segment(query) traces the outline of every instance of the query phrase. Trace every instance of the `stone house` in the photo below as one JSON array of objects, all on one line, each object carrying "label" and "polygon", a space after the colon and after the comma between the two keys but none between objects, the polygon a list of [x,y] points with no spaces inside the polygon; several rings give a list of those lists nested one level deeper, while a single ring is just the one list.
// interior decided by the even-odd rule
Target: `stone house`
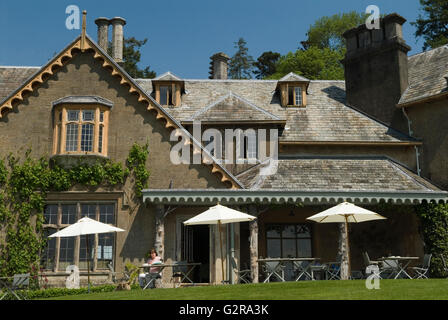
[{"label": "stone house", "polygon": [[[222,280],[217,226],[186,227],[181,223],[219,202],[257,216],[256,222],[225,225],[224,254],[241,266],[252,266],[252,275],[263,274],[254,261],[260,257],[319,257],[322,262],[336,261],[338,226],[334,224],[317,224],[306,222],[307,217],[345,200],[364,206],[380,213],[389,219],[350,225],[352,269],[363,270],[362,251],[368,251],[373,258],[388,254],[422,256],[424,247],[414,206],[424,201],[445,201],[447,197],[448,167],[444,158],[448,153],[448,129],[443,119],[447,86],[448,46],[408,57],[409,46],[404,42],[401,29],[406,20],[395,13],[382,19],[380,30],[369,30],[363,26],[347,31],[347,54],[343,62],[346,72],[346,81],[314,81],[292,73],[279,80],[227,80],[228,55],[220,53],[211,56],[211,79],[182,79],[169,72],[152,79],[132,79],[121,67],[125,19],[98,18],[98,43],[83,33],[42,67],[0,67],[0,157],[32,145],[32,156],[48,155],[66,164],[82,155],[94,158],[108,158],[123,164],[133,143],[149,143],[148,169],[151,173],[148,187],[136,203],[131,202],[133,190],[127,185],[115,190],[100,187],[94,190],[79,189],[49,194],[44,215],[48,233],[54,232],[87,215],[126,230],[122,233],[95,236],[91,245],[94,251],[91,278],[99,284],[110,278],[110,265],[117,272],[123,272],[126,261],[141,265],[149,249],[155,247],[166,262],[185,260],[202,263],[193,274],[194,282],[219,284]],[[67,265],[78,264],[84,282],[87,268],[82,238],[52,239],[42,260],[53,285],[64,284]],[[174,131],[188,140],[183,145],[192,157],[202,153],[202,159],[178,164],[172,161],[172,151],[179,142],[171,137]],[[258,133],[252,141],[249,135],[231,136],[236,145],[219,144],[205,133],[208,128],[224,137],[227,131],[252,130]],[[236,280],[237,276],[230,259],[225,258],[226,278]],[[112,57],[107,52],[109,24],[113,26]],[[221,161],[226,155],[234,154],[238,161],[229,162]],[[172,276],[167,268],[163,280],[169,282]],[[270,160],[277,149],[278,160]],[[259,132],[267,133],[264,140]]]}]

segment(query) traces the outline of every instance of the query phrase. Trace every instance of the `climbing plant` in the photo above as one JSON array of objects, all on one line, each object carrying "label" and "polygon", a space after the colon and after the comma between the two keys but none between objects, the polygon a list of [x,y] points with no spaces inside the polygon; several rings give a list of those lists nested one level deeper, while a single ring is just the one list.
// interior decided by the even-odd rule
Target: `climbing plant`
[{"label": "climbing plant", "polygon": [[432,255],[430,271],[432,277],[446,277],[447,275],[444,269],[441,254],[448,258],[448,204],[438,204],[433,202],[429,203],[425,202],[417,207],[417,213],[421,220],[422,230],[425,246],[425,253],[431,253]]},{"label": "climbing plant", "polygon": [[41,251],[46,247],[46,240],[43,233],[45,198],[48,192],[69,191],[75,184],[93,188],[100,186],[109,187],[117,187],[124,184],[128,176],[135,175],[135,193],[141,195],[142,189],[147,186],[149,174],[145,166],[148,154],[148,144],[142,146],[134,144],[129,153],[125,167],[120,163],[114,162],[108,159],[100,160],[93,164],[87,164],[81,157],[78,164],[69,168],[65,168],[43,157],[39,159],[30,158],[31,150],[27,151],[22,159],[11,154],[5,159],[0,159],[0,276],[8,276],[19,273],[36,273],[39,268]]},{"label": "climbing plant", "polygon": [[148,144],[147,142],[143,147],[135,143],[132,147],[129,153],[127,160],[127,166],[135,176],[135,188],[136,196],[139,197],[142,195],[142,190],[147,187],[147,182],[150,174],[146,167],[146,161],[149,153]]}]

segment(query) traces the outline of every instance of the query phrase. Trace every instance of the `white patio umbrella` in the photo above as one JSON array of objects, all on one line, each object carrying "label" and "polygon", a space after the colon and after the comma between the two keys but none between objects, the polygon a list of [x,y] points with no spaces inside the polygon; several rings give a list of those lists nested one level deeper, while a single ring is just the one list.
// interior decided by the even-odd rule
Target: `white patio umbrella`
[{"label": "white patio umbrella", "polygon": [[58,237],[71,237],[83,235],[86,235],[87,260],[88,278],[88,287],[90,292],[90,271],[89,262],[88,235],[91,234],[109,233],[114,232],[121,232],[125,231],[125,230],[96,221],[87,217],[83,217],[75,223],[49,236],[49,238]]},{"label": "white patio umbrella", "polygon": [[227,207],[223,206],[218,203],[216,206],[211,207],[207,210],[200,214],[184,222],[183,221],[184,225],[202,225],[207,224],[211,225],[214,224],[218,225],[218,229],[220,234],[221,266],[222,266],[222,278],[224,282],[224,270],[222,245],[222,241],[221,224],[235,223],[240,222],[245,222],[254,220],[256,217],[247,214]]},{"label": "white patio umbrella", "polygon": [[374,220],[386,219],[386,218],[372,211],[368,210],[347,202],[342,203],[317,214],[307,218],[307,220],[311,220],[320,223],[345,223],[346,242],[348,267],[349,275],[350,273],[350,254],[348,232],[348,223],[356,223]]}]

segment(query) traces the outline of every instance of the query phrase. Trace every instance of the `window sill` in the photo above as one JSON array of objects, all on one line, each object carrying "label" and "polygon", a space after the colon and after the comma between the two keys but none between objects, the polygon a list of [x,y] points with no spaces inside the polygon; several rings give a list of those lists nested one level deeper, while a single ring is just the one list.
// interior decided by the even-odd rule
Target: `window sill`
[{"label": "window sill", "polygon": [[286,108],[306,108],[306,105],[287,105]]},{"label": "window sill", "polygon": [[77,166],[81,164],[94,165],[97,161],[101,162],[105,160],[109,159],[109,157],[103,155],[97,154],[79,154],[72,153],[68,154],[60,154],[54,155],[50,157],[50,161],[56,164],[61,167],[66,168],[71,168]]}]

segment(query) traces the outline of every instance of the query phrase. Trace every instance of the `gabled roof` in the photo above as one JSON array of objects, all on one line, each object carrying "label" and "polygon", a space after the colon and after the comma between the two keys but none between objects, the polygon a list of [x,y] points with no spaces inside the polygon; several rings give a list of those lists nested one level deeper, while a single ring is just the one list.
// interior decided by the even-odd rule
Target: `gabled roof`
[{"label": "gabled roof", "polygon": [[282,120],[279,117],[259,107],[245,99],[231,92],[226,95],[192,115],[192,117],[186,121],[192,121],[196,120],[214,122],[225,122],[230,121],[234,122],[253,121],[274,122]]},{"label": "gabled roof", "polygon": [[154,81],[183,81],[183,80],[169,71],[161,75],[156,77],[157,78],[151,79]]},{"label": "gabled roof", "polygon": [[244,188],[240,182],[230,173],[204,148],[200,142],[196,141],[186,129],[175,119],[156,101],[131,78],[126,71],[119,66],[111,57],[88,36],[85,37],[79,36],[58,54],[42,67],[4,99],[0,103],[0,119],[7,112],[13,109],[13,106],[23,101],[31,93],[53,75],[75,55],[92,49],[94,53],[93,58],[102,61],[102,66],[111,72],[112,76],[120,77],[120,84],[126,86],[131,94],[136,94],[139,102],[147,105],[147,110],[154,110],[157,114],[155,119],[165,121],[165,126],[168,130],[179,129],[179,135],[185,136],[195,152],[203,151],[202,161],[204,165],[211,166],[212,173],[218,172],[222,175],[221,182],[231,182],[233,188]]},{"label": "gabled roof", "polygon": [[415,104],[430,98],[434,98],[439,96],[448,94],[448,82],[446,78],[448,75],[448,45],[447,45],[408,57],[408,72],[409,86],[402,95],[398,104],[399,107]]},{"label": "gabled roof", "polygon": [[310,80],[293,72],[290,72],[290,73],[286,75],[277,81],[282,82],[295,82],[299,81],[304,82],[309,82]]},{"label": "gabled roof", "polygon": [[370,191],[378,192],[395,191],[416,192],[441,191],[439,188],[410,170],[387,157],[375,156],[340,156],[311,156],[307,157],[284,158],[277,161],[277,169],[274,174],[264,175],[259,174],[269,163],[263,163],[251,168],[237,176],[245,185],[249,189],[296,190],[308,191],[325,190],[352,191]]}]

